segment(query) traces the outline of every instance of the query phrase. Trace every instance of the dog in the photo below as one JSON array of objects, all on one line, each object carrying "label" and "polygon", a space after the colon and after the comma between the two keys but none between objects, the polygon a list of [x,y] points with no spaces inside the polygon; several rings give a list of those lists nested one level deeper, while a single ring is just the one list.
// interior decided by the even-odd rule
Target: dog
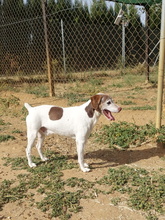
[{"label": "dog", "polygon": [[98,120],[101,115],[103,115],[109,120],[113,121],[115,119],[112,113],[116,113],[121,112],[122,108],[115,104],[110,96],[102,93],[98,93],[90,98],[90,100],[83,104],[79,106],[69,107],[65,107],[65,108],[52,105],[43,105],[35,107],[30,106],[27,102],[24,105],[29,113],[26,118],[27,132],[27,143],[26,154],[28,161],[28,165],[31,167],[36,167],[36,164],[32,162],[31,153],[31,149],[35,141],[36,137],[38,137],[37,143],[36,147],[42,161],[47,161],[48,159],[42,153],[42,147],[45,136],[53,133],[70,137],[74,138],[76,141],[78,157],[78,162],[82,171],[85,172],[89,172],[90,170],[88,164],[84,163],[84,148],[88,138],[94,126]]}]

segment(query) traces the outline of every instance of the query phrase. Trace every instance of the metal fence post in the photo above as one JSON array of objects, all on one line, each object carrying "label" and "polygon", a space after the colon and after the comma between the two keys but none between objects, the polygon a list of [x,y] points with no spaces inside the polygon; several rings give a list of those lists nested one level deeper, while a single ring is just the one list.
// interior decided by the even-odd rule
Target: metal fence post
[{"label": "metal fence post", "polygon": [[48,33],[47,28],[46,15],[45,4],[45,0],[42,0],[42,5],[43,21],[44,27],[45,43],[46,50],[47,64],[48,77],[49,85],[49,95],[52,96],[50,97],[55,96],[54,87],[53,73],[52,70],[52,64],[49,48]]},{"label": "metal fence post", "polygon": [[125,67],[125,22],[123,18],[122,23],[122,65],[124,69]]},{"label": "metal fence post", "polygon": [[61,26],[62,40],[63,54],[63,59],[64,71],[66,74],[66,62],[65,51],[65,47],[64,36],[64,32],[63,21],[61,18]]},{"label": "metal fence post", "polygon": [[146,18],[145,31],[145,57],[146,73],[146,81],[148,84],[150,76],[149,61],[149,7],[147,4],[145,7],[146,14]]}]

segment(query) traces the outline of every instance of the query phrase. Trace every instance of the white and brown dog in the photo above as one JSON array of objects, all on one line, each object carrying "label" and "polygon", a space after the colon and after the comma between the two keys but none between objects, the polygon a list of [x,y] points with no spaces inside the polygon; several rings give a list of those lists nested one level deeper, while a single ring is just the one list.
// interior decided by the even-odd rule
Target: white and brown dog
[{"label": "white and brown dog", "polygon": [[74,138],[76,141],[77,146],[78,160],[80,167],[83,172],[87,172],[90,171],[87,164],[84,161],[84,147],[89,136],[94,126],[102,113],[108,120],[115,120],[111,113],[116,113],[120,112],[122,108],[113,103],[113,100],[107,95],[99,93],[93,96],[92,96],[90,100],[83,104],[79,106],[69,107],[64,108],[51,105],[43,105],[35,107],[31,107],[28,103],[23,104],[27,109],[29,113],[26,119],[27,127],[27,138],[28,142],[26,150],[27,160],[28,158],[28,163],[30,167],[34,167],[37,165],[32,162],[31,155],[31,149],[37,136],[38,136],[37,146],[36,144],[37,149],[42,161],[49,160],[43,155],[41,150],[45,135],[52,134],[54,133],[60,135],[68,136]]}]

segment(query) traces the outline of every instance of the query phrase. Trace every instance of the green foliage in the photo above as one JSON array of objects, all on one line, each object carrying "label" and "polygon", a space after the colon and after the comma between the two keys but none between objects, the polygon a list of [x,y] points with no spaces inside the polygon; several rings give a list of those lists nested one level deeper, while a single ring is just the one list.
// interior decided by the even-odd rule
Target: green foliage
[{"label": "green foliage", "polygon": [[149,11],[150,17],[150,22],[151,20],[150,26],[152,30],[158,29],[160,28],[161,20],[161,4],[155,4],[151,6]]},{"label": "green foliage", "polygon": [[23,132],[18,129],[15,129],[11,132],[14,133],[21,133]]},{"label": "green foliage", "polygon": [[7,98],[0,98],[0,106],[4,109],[14,106],[18,106],[20,103],[20,99],[17,97],[13,95],[12,95]]},{"label": "green foliage", "polygon": [[[116,3],[114,7],[102,0],[95,0],[90,3],[90,10],[88,4],[81,1],[62,0],[58,1],[48,0],[46,5],[47,21],[50,30],[57,30],[57,33],[60,33],[60,23],[63,19],[65,30],[65,43],[67,50],[66,64],[68,73],[74,69],[75,70],[83,69],[82,64],[88,69],[92,68],[105,67],[105,64],[109,67],[112,67],[120,55],[118,51],[113,49],[117,47],[116,43],[111,44],[112,37],[118,41],[115,42],[120,43],[120,39],[115,38],[121,34],[121,26],[117,27],[114,27],[114,21],[122,5]],[[4,0],[1,6],[4,15],[3,24],[7,26],[5,30],[6,36],[2,36],[4,40],[4,46],[2,43],[2,51],[5,51],[3,58],[1,59],[5,64],[4,73],[12,75],[18,73],[31,74],[44,72],[41,66],[45,59],[45,55],[43,52],[45,49],[44,40],[44,33],[42,17],[42,5],[40,0],[28,0],[26,4],[21,1],[12,1]],[[49,33],[50,42],[50,51],[52,60],[56,59],[59,64],[61,73],[63,68],[62,57],[58,50],[58,45],[61,45],[61,40],[58,35],[53,31]],[[143,34],[143,28],[140,22],[140,17],[135,6],[134,5],[126,7],[125,16],[130,22],[130,26],[133,26],[136,31]],[[156,20],[157,11],[160,13],[160,6],[158,11],[157,7],[153,7],[151,13],[153,18],[152,23],[156,22],[156,23],[160,24],[160,18]],[[140,41],[138,36],[131,38],[131,44],[127,46],[129,51],[135,51],[133,45]],[[8,57],[9,54],[12,55],[17,64],[16,70],[11,67]],[[12,24],[13,20],[17,28],[17,31],[11,33],[10,26],[6,24]],[[5,49],[5,45],[9,45],[7,52]],[[101,59],[103,55],[105,59],[105,63]],[[18,53],[18,44],[19,46],[19,50],[23,53]],[[26,38],[31,35],[32,39]],[[131,29],[129,36],[133,33]],[[27,54],[30,58],[26,60]],[[76,63],[74,58],[78,58]],[[106,30],[106,33],[103,37],[103,34]],[[17,39],[17,44],[15,43],[15,39]],[[30,23],[26,22],[28,19]],[[30,45],[27,47],[24,45]],[[70,42],[71,39],[72,45]]]},{"label": "green foliage", "polygon": [[75,186],[79,187],[83,189],[88,189],[93,187],[94,183],[90,183],[92,182],[86,180],[82,178],[78,179],[80,178],[73,177],[71,178],[70,178],[66,181],[66,185],[68,186],[75,187]]},{"label": "green foliage", "polygon": [[45,86],[35,86],[37,87],[32,86],[34,87],[29,87],[26,91],[27,93],[36,95],[36,97],[48,97],[49,96],[48,92],[48,88]]},{"label": "green foliage", "polygon": [[7,122],[9,123],[4,122],[4,120],[2,119],[0,119],[0,125],[11,125],[11,123]]},{"label": "green foliage", "polygon": [[15,140],[15,137],[10,135],[0,135],[0,142],[5,142],[9,140]]},{"label": "green foliage", "polygon": [[[76,213],[82,210],[80,203],[80,199],[88,199],[86,198],[94,199],[97,194],[108,194],[118,191],[118,196],[110,200],[116,206],[125,198],[128,205],[138,210],[143,210],[146,214],[146,218],[152,220],[152,219],[156,220],[158,215],[164,212],[163,204],[165,203],[165,176],[157,172],[150,172],[144,169],[136,169],[124,166],[115,169],[109,168],[107,175],[98,180],[92,182],[82,178],[72,177],[63,181],[63,175],[62,170],[71,169],[75,167],[75,164],[68,162],[66,157],[58,155],[49,151],[46,155],[51,159],[45,163],[41,163],[39,159],[34,157],[33,160],[39,164],[34,170],[28,167],[26,158],[4,158],[5,162],[4,166],[11,166],[12,169],[22,169],[26,170],[26,174],[19,174],[15,180],[5,180],[1,182],[0,189],[1,196],[0,201],[0,208],[2,209],[3,205],[7,203],[30,198],[31,205],[36,206],[51,217],[59,217],[59,219],[69,219],[73,213]],[[36,189],[39,194],[42,194],[42,200],[36,203],[33,197],[35,194],[29,193],[29,189]],[[108,190],[103,190],[99,190],[99,186],[104,189],[104,186],[108,186]],[[128,195],[123,198],[122,194]]]},{"label": "green foliage", "polygon": [[3,158],[5,161],[4,166],[11,166],[14,171],[14,169],[17,170],[22,169],[26,169],[28,168],[27,163],[27,162],[26,158],[16,157],[18,158],[11,158],[7,157],[9,158]]},{"label": "green foliage", "polygon": [[136,105],[136,103],[135,103],[130,100],[125,101],[127,100],[121,102],[122,105]]},{"label": "green foliage", "polygon": [[158,142],[164,144],[165,144],[165,126],[164,124],[158,132],[157,141]]},{"label": "green foliage", "polygon": [[[72,163],[68,163],[66,157],[57,155],[52,152],[47,152],[47,155],[50,159],[49,163],[45,163],[41,164],[34,169],[29,169],[26,158],[4,158],[6,161],[4,165],[6,166],[10,166],[14,169],[25,169],[29,172],[26,174],[21,174],[17,176],[17,180],[11,182],[7,181],[2,182],[0,189],[2,196],[0,201],[1,209],[4,203],[5,204],[9,202],[19,200],[26,197],[33,197],[28,194],[28,189],[37,189],[38,193],[44,194],[44,198],[41,202],[37,202],[37,207],[43,211],[47,211],[51,212],[51,216],[55,217],[59,216],[61,218],[65,217],[66,219],[70,217],[72,212],[77,212],[81,210],[81,208],[79,205],[79,201],[81,197],[82,192],[80,190],[75,192],[70,192],[64,191],[64,187],[65,183],[60,179],[63,175],[61,171],[64,169],[70,169],[76,166]],[[40,162],[39,158],[33,158],[34,162]],[[16,181],[19,182],[16,187],[11,185]],[[66,211],[63,210],[66,209]]]},{"label": "green foliage", "polygon": [[[138,210],[143,210],[147,212],[147,219],[152,219],[154,216],[150,214],[151,209],[152,211],[154,210],[159,213],[163,213],[165,211],[163,207],[163,205],[165,201],[165,175],[157,175],[156,173],[152,174],[144,169],[135,169],[124,166],[117,169],[109,169],[108,174],[108,175],[99,180],[98,183],[102,185],[103,184],[111,186],[111,190],[112,192],[117,191],[123,193],[127,193],[129,194],[128,205]],[[116,202],[120,201],[118,198]],[[114,203],[116,203],[115,200]],[[156,220],[156,215],[155,218]]]},{"label": "green foliage", "polygon": [[156,110],[156,106],[144,105],[146,106],[139,106],[128,108],[130,110]]},{"label": "green foliage", "polygon": [[[143,126],[139,126],[132,123],[122,122],[118,123],[114,123],[109,126],[110,125],[106,125],[101,129],[100,133],[97,133],[96,136],[96,141],[97,141],[101,143],[108,144],[109,146],[110,147],[119,146],[122,148],[127,148],[131,145],[137,146],[144,142],[148,140],[148,138],[152,138],[157,134],[157,130],[154,126],[153,124],[147,124]],[[161,135],[162,133],[164,131],[161,131]]]},{"label": "green foliage", "polygon": [[121,199],[117,197],[112,199],[111,200],[112,204],[116,206],[121,202]]},{"label": "green foliage", "polygon": [[74,93],[70,92],[72,93],[64,93],[62,97],[63,98],[67,98],[68,102],[68,105],[72,105],[74,103],[80,102],[84,102],[88,100],[86,97],[85,99],[83,94]]}]

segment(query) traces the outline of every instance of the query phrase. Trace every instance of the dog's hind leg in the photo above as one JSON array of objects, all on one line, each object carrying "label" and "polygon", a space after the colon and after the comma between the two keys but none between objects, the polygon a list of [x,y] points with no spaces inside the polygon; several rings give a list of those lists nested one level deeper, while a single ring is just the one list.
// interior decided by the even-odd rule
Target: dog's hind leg
[{"label": "dog's hind leg", "polygon": [[28,141],[27,139],[28,145],[27,143],[26,153],[28,161],[29,166],[32,167],[36,167],[36,164],[32,162],[31,154],[31,150],[34,144],[35,138],[36,140],[37,131],[35,130],[33,131],[27,132],[27,137]]},{"label": "dog's hind leg", "polygon": [[37,149],[40,157],[42,161],[46,161],[49,159],[47,158],[43,155],[42,150],[43,142],[45,138],[45,135],[41,132],[39,131],[37,135],[38,137],[37,143],[36,146]]}]

